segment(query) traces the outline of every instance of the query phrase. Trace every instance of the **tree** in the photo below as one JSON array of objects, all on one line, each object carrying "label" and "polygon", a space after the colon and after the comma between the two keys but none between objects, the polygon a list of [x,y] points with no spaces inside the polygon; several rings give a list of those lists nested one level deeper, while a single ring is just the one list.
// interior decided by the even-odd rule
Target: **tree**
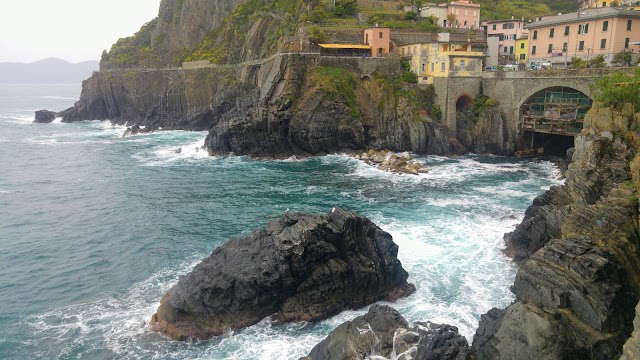
[{"label": "tree", "polygon": [[622,71],[617,71],[614,73],[597,79],[593,90],[596,100],[603,103],[606,106],[612,106],[617,109],[621,109],[627,103],[633,104],[636,111],[640,110],[640,69],[635,69],[633,75],[627,73]]},{"label": "tree", "polygon": [[618,64],[622,66],[630,66],[631,63],[633,58],[632,53],[623,49],[623,50],[616,54],[613,59],[613,63]]},{"label": "tree", "polygon": [[447,14],[447,23],[450,25],[447,27],[455,27],[457,20],[457,18],[455,14],[451,13],[449,14]]},{"label": "tree", "polygon": [[570,68],[575,69],[587,68],[586,67],[586,63],[582,58],[574,57],[571,59]]},{"label": "tree", "polygon": [[351,16],[355,16],[358,11],[358,4],[357,0],[336,0],[335,3],[334,15],[337,17]]},{"label": "tree", "polygon": [[606,67],[606,62],[604,56],[605,55],[598,55],[588,60],[587,65],[587,67],[592,68],[599,68]]},{"label": "tree", "polygon": [[404,14],[404,19],[410,21],[414,21],[418,19],[418,13],[414,11],[409,11]]}]

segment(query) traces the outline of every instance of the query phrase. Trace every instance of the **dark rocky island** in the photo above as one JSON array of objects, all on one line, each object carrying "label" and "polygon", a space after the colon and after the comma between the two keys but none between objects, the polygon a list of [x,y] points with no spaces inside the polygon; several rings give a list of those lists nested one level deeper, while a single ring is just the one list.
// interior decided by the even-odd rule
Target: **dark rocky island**
[{"label": "dark rocky island", "polygon": [[344,209],[334,208],[325,216],[287,213],[280,219],[246,236],[232,239],[217,249],[177,283],[161,300],[161,304],[152,320],[152,327],[178,340],[193,338],[204,339],[219,335],[226,331],[252,325],[269,316],[278,321],[307,321],[324,319],[346,309],[357,309],[379,300],[393,301],[415,291],[413,284],[407,283],[408,275],[397,258],[398,248],[389,235],[366,218]]},{"label": "dark rocky island", "polygon": [[353,320],[343,323],[330,333],[328,337],[314,347],[309,355],[299,360],[341,360],[375,358],[394,359],[403,360],[407,359],[422,360],[471,360],[471,353],[466,339],[458,334],[458,330],[455,326],[417,322],[411,327],[398,311],[388,306],[372,305],[366,315],[357,317]]},{"label": "dark rocky island", "polygon": [[35,118],[34,123],[50,123],[54,121],[56,117],[57,113],[47,110],[39,110],[35,112]]}]

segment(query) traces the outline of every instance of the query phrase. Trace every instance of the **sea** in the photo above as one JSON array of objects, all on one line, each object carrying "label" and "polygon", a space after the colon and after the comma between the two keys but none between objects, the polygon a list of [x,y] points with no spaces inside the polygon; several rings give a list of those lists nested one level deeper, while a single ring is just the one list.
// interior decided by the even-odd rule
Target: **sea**
[{"label": "sea", "polygon": [[200,261],[229,238],[244,235],[289,212],[327,213],[337,205],[363,214],[392,235],[399,248],[398,256],[418,291],[392,304],[409,322],[424,321],[453,324],[471,342],[481,314],[494,307],[505,307],[515,299],[509,290],[517,268],[503,253],[503,234],[513,230],[536,195],[561,182],[559,170],[549,161],[473,155],[458,157],[416,156],[416,160],[430,167],[430,173],[417,176],[385,172],[342,154],[308,158],[265,161],[242,156],[210,156],[201,148],[207,132],[165,131],[122,138],[125,127],[102,121],[32,124],[35,109],[61,110],[70,107],[79,97],[81,84],[45,85],[0,85],[0,359],[296,359],[305,355],[338,325],[366,312],[367,308],[344,312],[325,321],[277,324],[266,319],[253,326],[205,341],[187,343],[173,341],[150,330],[149,321],[164,293]]}]

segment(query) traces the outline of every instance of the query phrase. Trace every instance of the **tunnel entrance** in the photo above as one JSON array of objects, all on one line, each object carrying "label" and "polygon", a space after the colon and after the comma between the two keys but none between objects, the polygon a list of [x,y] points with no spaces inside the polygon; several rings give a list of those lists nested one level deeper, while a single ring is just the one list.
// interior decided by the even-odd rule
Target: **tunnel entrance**
[{"label": "tunnel entrance", "polygon": [[472,108],[473,104],[473,100],[470,96],[466,95],[461,95],[456,102],[456,111],[459,112],[466,111]]},{"label": "tunnel entrance", "polygon": [[521,125],[521,137],[520,150],[516,155],[521,156],[556,156],[565,157],[568,149],[574,146],[574,136],[580,133],[583,127],[584,116],[592,104],[592,100],[582,92],[568,87],[552,87],[537,92],[525,101],[520,109]]}]

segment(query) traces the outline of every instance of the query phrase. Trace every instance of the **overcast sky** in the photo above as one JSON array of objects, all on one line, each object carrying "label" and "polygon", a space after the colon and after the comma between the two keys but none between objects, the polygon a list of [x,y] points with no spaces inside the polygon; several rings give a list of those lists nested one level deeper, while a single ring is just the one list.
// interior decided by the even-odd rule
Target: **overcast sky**
[{"label": "overcast sky", "polygon": [[99,59],[103,50],[108,49],[118,38],[132,35],[145,23],[157,16],[160,0],[0,0],[0,62],[31,62],[50,57],[57,57],[73,62]]}]

